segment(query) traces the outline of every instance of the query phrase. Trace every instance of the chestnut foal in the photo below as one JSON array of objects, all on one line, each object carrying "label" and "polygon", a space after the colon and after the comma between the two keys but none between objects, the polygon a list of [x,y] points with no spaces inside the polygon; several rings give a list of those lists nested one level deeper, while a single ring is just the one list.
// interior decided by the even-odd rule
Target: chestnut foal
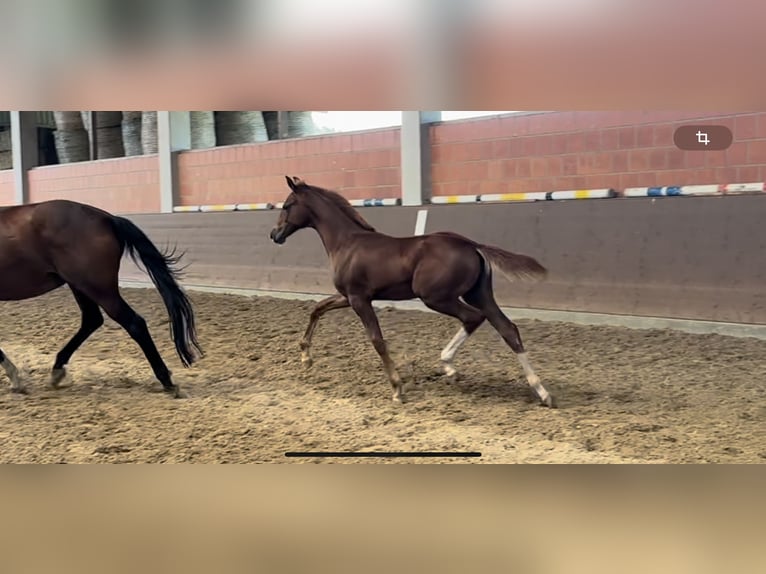
[{"label": "chestnut foal", "polygon": [[270,233],[271,241],[282,245],[290,235],[303,228],[315,228],[330,258],[337,294],[319,302],[314,309],[301,344],[303,363],[311,364],[311,340],[319,319],[328,311],[350,307],[356,312],[382,362],[393,389],[393,401],[403,402],[402,378],[388,352],[372,302],[376,300],[398,301],[419,298],[430,309],[461,320],[462,327],[442,351],[441,358],[445,373],[450,376],[456,373],[452,363],[458,350],[471,334],[486,320],[494,327],[518,357],[529,384],[544,405],[555,408],[555,401],[532,369],[516,325],[507,318],[495,301],[492,286],[492,269],[496,268],[509,278],[538,279],[546,276],[547,270],[533,258],[476,242],[449,231],[402,238],[392,237],[378,232],[338,193],[307,184],[298,178],[287,176],[286,180],[291,192],[284,203],[276,226]]}]

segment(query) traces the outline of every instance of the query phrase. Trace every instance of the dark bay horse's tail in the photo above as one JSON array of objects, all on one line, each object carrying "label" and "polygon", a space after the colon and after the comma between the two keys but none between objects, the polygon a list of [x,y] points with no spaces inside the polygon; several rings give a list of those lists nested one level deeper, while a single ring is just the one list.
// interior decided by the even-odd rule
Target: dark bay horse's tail
[{"label": "dark bay horse's tail", "polygon": [[112,223],[117,239],[136,264],[144,268],[161,295],[167,309],[170,320],[171,333],[178,354],[183,364],[188,367],[203,354],[196,337],[195,321],[192,306],[187,296],[177,282],[181,269],[176,268],[180,258],[172,252],[162,253],[151,241],[142,230],[129,220],[118,216],[113,216]]},{"label": "dark bay horse's tail", "polygon": [[491,265],[499,270],[510,280],[516,278],[524,280],[537,280],[544,279],[547,275],[547,269],[540,264],[537,260],[529,256],[510,252],[497,247],[477,244],[476,247],[479,252]]}]

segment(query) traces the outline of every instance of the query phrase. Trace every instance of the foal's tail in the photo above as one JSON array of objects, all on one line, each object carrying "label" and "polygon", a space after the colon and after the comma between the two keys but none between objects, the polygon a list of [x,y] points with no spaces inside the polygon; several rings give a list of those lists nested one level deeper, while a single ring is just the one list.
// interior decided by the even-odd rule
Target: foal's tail
[{"label": "foal's tail", "polygon": [[494,267],[498,269],[505,277],[511,281],[515,279],[528,280],[541,280],[547,277],[548,271],[535,259],[529,256],[510,252],[494,246],[482,245],[477,245],[477,249],[482,256]]},{"label": "foal's tail", "polygon": [[510,282],[516,279],[527,280],[541,280],[547,277],[548,271],[535,259],[529,256],[508,251],[495,246],[484,245],[466,237],[450,231],[441,231],[430,234],[452,238],[469,244],[474,247],[485,262],[485,272],[491,273],[492,267],[496,267]]},{"label": "foal's tail", "polygon": [[143,267],[158,290],[165,304],[170,319],[171,333],[178,354],[184,366],[190,367],[203,353],[197,341],[194,313],[190,300],[177,281],[182,270],[177,267],[182,255],[175,255],[175,249],[163,254],[152,242],[141,229],[129,220],[114,215],[111,221],[115,234],[122,247],[139,267]]}]

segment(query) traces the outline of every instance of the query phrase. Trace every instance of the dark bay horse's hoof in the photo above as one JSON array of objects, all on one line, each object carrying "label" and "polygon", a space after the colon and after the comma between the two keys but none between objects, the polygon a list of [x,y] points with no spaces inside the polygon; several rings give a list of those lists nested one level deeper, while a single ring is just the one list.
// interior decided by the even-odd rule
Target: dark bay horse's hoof
[{"label": "dark bay horse's hoof", "polygon": [[22,386],[18,386],[16,387],[11,387],[11,393],[23,395],[27,395],[30,393],[29,392],[26,387]]},{"label": "dark bay horse's hoof", "polygon": [[171,387],[163,387],[163,389],[166,393],[171,394],[173,398],[180,399],[188,398],[189,395],[180,389],[179,385],[174,385]]},{"label": "dark bay horse's hoof", "polygon": [[60,384],[66,376],[66,368],[57,368],[59,369],[54,368],[51,372],[50,382],[50,386],[55,389],[60,388]]}]

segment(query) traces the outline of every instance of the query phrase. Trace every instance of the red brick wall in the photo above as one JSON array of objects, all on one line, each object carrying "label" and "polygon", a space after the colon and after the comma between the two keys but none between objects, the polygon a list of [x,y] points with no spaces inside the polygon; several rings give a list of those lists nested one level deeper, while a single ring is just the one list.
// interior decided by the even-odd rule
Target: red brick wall
[{"label": "red brick wall", "polygon": [[185,152],[179,155],[180,205],[276,202],[283,201],[288,192],[284,175],[295,175],[317,185],[339,191],[350,199],[383,198],[400,197],[400,173],[399,128],[382,130],[243,145]]},{"label": "red brick wall", "polygon": [[[524,114],[441,123],[431,127],[433,195],[449,195],[665,185],[766,181],[766,113],[594,112],[552,112]],[[180,205],[232,203],[280,202],[287,195],[284,174],[300,176],[312,183],[340,191],[350,199],[396,197],[400,196],[400,129],[388,129],[191,151],[178,154]],[[30,171],[31,202],[60,197],[94,204],[116,213],[147,213],[160,211],[157,156],[145,156],[37,168]],[[727,125],[734,132],[734,144],[725,152],[684,152],[673,147],[673,130],[684,123],[711,123]],[[12,171],[0,172],[0,203],[13,203]]]},{"label": "red brick wall", "polygon": [[[690,184],[760,182],[766,180],[766,113],[598,112],[550,112],[498,117],[437,124],[431,128],[433,195],[452,195],[603,188],[610,187],[621,189],[628,187]],[[728,150],[721,152],[684,152],[674,147],[673,130],[684,123],[726,124],[734,133],[734,142]]]},{"label": "red brick wall", "polygon": [[12,168],[7,170],[0,170],[0,205],[11,205],[16,202],[14,200],[15,195],[14,190],[13,172]]},{"label": "red brick wall", "polygon": [[114,213],[147,213],[160,212],[159,173],[158,160],[156,155],[102,160],[91,162],[57,165],[34,168],[29,172],[30,202],[36,202],[58,198],[70,199],[93,205]]}]

